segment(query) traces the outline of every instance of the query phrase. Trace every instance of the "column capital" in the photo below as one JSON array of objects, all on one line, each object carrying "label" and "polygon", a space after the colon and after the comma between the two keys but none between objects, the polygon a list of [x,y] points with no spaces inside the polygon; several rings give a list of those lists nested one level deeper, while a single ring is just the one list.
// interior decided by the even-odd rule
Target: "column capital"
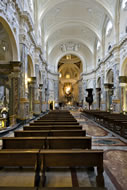
[{"label": "column capital", "polygon": [[104,86],[106,89],[110,89],[113,88],[113,84],[109,83],[105,83]]},{"label": "column capital", "polygon": [[119,76],[119,83],[127,83],[127,76]]},{"label": "column capital", "polygon": [[13,72],[20,72],[21,70],[22,63],[18,61],[14,61],[12,62],[11,60],[10,65],[10,66]]},{"label": "column capital", "polygon": [[31,87],[36,84],[36,77],[31,77],[29,78],[30,80],[29,79],[28,83]]}]

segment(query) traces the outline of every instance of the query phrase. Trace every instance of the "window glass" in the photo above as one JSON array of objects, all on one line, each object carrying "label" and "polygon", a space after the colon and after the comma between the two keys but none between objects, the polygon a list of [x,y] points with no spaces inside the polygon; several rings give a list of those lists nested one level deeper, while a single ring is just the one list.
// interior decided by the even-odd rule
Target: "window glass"
[{"label": "window glass", "polygon": [[111,31],[113,26],[111,21],[109,21],[107,25],[106,32],[106,36],[110,34]]},{"label": "window glass", "polygon": [[122,9],[123,9],[127,8],[127,0],[123,0],[122,5]]}]

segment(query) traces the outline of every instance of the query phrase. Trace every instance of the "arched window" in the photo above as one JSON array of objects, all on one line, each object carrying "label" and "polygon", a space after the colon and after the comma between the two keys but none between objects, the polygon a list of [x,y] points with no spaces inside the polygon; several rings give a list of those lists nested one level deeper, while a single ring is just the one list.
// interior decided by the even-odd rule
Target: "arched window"
[{"label": "arched window", "polygon": [[107,24],[106,31],[106,36],[108,36],[109,35],[111,31],[113,26],[111,21],[110,20]]},{"label": "arched window", "polygon": [[122,3],[122,9],[127,9],[127,0],[123,0]]},{"label": "arched window", "polygon": [[97,50],[99,50],[101,45],[99,40],[97,43]]}]

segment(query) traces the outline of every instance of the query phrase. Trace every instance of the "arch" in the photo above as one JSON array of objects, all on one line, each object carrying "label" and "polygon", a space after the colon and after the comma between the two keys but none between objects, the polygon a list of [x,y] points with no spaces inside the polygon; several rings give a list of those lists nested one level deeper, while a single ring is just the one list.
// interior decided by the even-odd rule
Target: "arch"
[{"label": "arch", "polygon": [[[8,77],[7,76],[2,74],[1,72],[0,75],[0,86],[4,86],[9,89],[11,88],[10,83],[8,83]],[[6,82],[5,83],[5,81],[6,81]]]},{"label": "arch", "polygon": [[28,63],[27,61],[28,65],[27,70],[28,77],[36,76],[35,75],[35,69],[34,68],[32,59],[30,55],[27,55],[27,57]]},{"label": "arch", "polygon": [[5,17],[4,19],[4,17],[0,15],[0,21],[4,27],[4,28],[8,34],[8,36],[9,36],[12,48],[13,60],[11,61],[20,61],[20,59],[18,47],[16,42],[16,38],[12,28],[8,22],[7,21]]},{"label": "arch", "polygon": [[106,74],[106,82],[109,84],[113,84],[114,80],[114,76],[113,71],[112,69],[109,69]]},{"label": "arch", "polygon": [[[64,3],[62,2],[67,1],[69,0],[60,0],[62,1],[57,0],[53,3],[48,3],[48,1],[46,5],[45,3],[45,6],[43,10],[40,14],[39,20],[40,22],[40,24],[47,13],[49,11],[54,7],[60,3]],[[110,18],[112,21],[113,19],[113,14],[110,10],[110,6],[108,7],[107,8],[108,4],[106,4],[103,0],[103,2],[99,0],[96,0],[97,3],[101,6],[102,6],[102,7],[107,14]]]},{"label": "arch", "polygon": [[120,76],[127,76],[127,57],[126,57],[123,62],[120,68]]},{"label": "arch", "polygon": [[[60,66],[60,70],[59,68],[60,71],[66,67],[65,64],[67,63],[63,64],[64,65]],[[76,71],[80,72],[80,69],[75,65],[72,66],[76,69],[74,70],[78,70]]]},{"label": "arch", "polygon": [[100,75],[97,79],[97,83],[95,84],[97,84],[96,88],[101,88],[101,79]]},{"label": "arch", "polygon": [[[59,60],[60,62],[61,58],[68,54],[77,55],[75,56],[79,57],[82,63],[82,65],[85,65],[85,70],[86,72],[86,67],[87,67],[85,58],[79,53],[78,52],[68,51],[69,52],[64,52],[57,57],[56,60],[55,66],[56,70],[57,71]],[[84,66],[83,68],[83,73],[84,71]]]},{"label": "arch", "polygon": [[42,74],[40,70],[39,71],[39,82],[43,81],[42,80]]},{"label": "arch", "polygon": [[66,75],[67,74],[69,74],[71,79],[74,77],[76,78],[81,76],[80,75],[82,72],[82,62],[81,64],[81,68],[80,68],[76,65],[73,63],[69,63],[69,64],[65,62],[65,63],[61,65],[58,69],[58,72],[62,74],[62,77]]},{"label": "arch", "polygon": [[50,36],[58,30],[67,26],[70,26],[71,23],[71,26],[73,22],[73,25],[80,24],[81,24],[87,28],[91,31],[92,31],[99,41],[101,40],[101,35],[97,29],[89,23],[86,22],[82,20],[68,20],[70,21],[65,21],[61,23],[60,21],[60,23],[55,25],[51,28],[51,26],[48,30],[49,32],[45,38],[45,42],[46,44]]}]

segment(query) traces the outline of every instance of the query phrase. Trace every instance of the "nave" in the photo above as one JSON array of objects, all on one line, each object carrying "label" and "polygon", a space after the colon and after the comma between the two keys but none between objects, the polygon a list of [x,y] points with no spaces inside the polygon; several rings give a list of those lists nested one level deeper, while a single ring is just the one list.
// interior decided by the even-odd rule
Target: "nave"
[{"label": "nave", "polygon": [[[100,150],[104,150],[104,158],[103,162],[104,166],[104,179],[105,187],[110,190],[123,189],[127,186],[126,181],[127,172],[126,169],[126,158],[127,156],[125,150],[127,150],[127,146],[126,141],[122,138],[106,129],[104,129],[93,121],[88,119],[79,112],[72,111],[71,112],[75,119],[79,122],[81,126],[83,126],[82,130],[85,131],[86,129],[87,144],[89,144],[89,140],[88,139],[92,137],[92,147],[91,144],[88,148]],[[49,168],[46,171],[46,181],[44,187],[57,187],[97,187],[96,180],[96,175],[97,175],[96,171],[88,167],[81,167],[71,168],[66,167],[62,168]],[[13,186],[25,187],[34,187],[34,174],[32,168],[24,168],[19,171],[18,168],[13,169],[11,168],[5,168],[0,170],[0,179],[1,177],[0,186],[4,189],[2,186]],[[14,145],[13,141],[12,139],[12,143],[8,141],[8,143],[1,140],[1,148],[3,147],[4,149],[9,148],[13,148],[17,146],[19,150],[23,147],[25,148],[31,144],[26,141],[23,145],[23,141],[18,144],[18,143]],[[39,126],[34,124],[43,121],[45,127],[51,127],[51,124],[45,125],[46,120],[46,116],[41,120],[39,119],[33,123],[30,124],[30,126],[25,126],[21,127],[18,133],[28,131],[27,127],[34,128],[36,125],[37,129]],[[59,136],[53,138],[57,140],[57,142],[50,141],[52,138],[50,133],[50,137],[47,137],[49,141],[48,144],[48,149],[59,149],[62,143],[59,140]],[[75,143],[64,143],[62,148],[67,148],[67,146],[74,149]],[[54,124],[53,128],[56,130],[62,126],[61,130],[67,127],[67,125],[58,125]],[[73,121],[67,117],[62,120],[67,120],[68,118],[69,123],[68,127],[71,128]],[[80,141],[80,143],[77,143],[75,151],[76,149],[83,148]],[[15,134],[12,132],[5,136],[14,138]],[[67,134],[64,134],[63,141],[66,139],[67,141]],[[55,123],[60,122],[57,116]],[[38,145],[32,145],[35,147],[39,146],[39,142]],[[76,135],[71,139],[77,138]],[[73,129],[74,128],[70,129],[72,134]],[[80,137],[82,140],[86,137]],[[22,139],[23,137],[25,141],[25,136],[24,138],[22,134]],[[50,118],[49,120],[54,121]],[[76,124],[75,127],[79,125]],[[55,133],[52,135],[55,136]],[[82,143],[83,145],[83,140]]]}]

